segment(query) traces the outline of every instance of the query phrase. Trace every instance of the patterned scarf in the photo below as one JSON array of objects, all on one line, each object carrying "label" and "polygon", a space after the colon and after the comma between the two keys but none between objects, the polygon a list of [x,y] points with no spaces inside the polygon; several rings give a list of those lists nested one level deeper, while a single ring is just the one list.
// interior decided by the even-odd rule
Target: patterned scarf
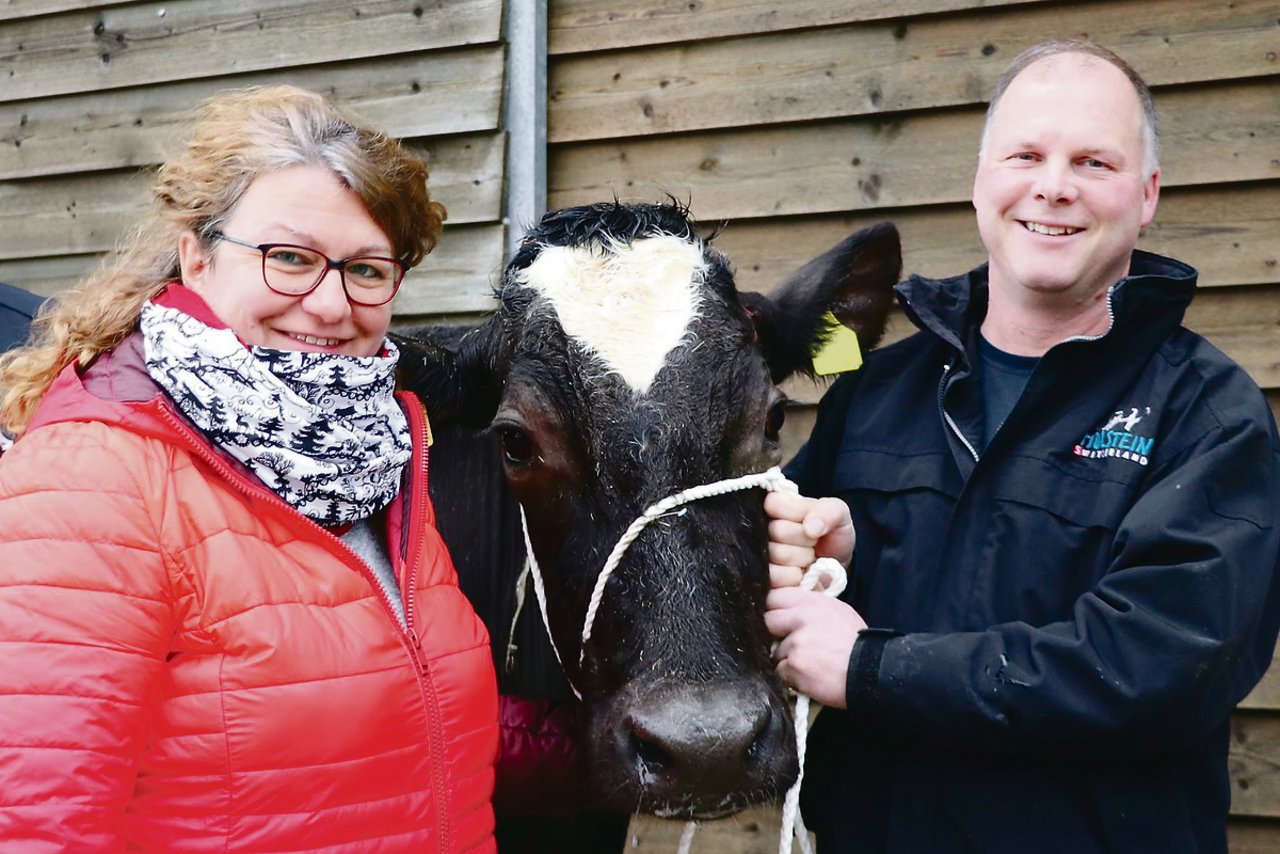
[{"label": "patterned scarf", "polygon": [[365,518],[389,504],[399,490],[402,470],[412,455],[408,421],[394,399],[394,373],[399,351],[385,341],[386,355],[363,357],[246,347],[232,330],[214,328],[178,309],[153,303],[145,304],[141,317],[146,366],[151,377],[170,395],[180,411],[221,448],[251,469],[267,486],[302,514],[322,525],[332,526]]}]

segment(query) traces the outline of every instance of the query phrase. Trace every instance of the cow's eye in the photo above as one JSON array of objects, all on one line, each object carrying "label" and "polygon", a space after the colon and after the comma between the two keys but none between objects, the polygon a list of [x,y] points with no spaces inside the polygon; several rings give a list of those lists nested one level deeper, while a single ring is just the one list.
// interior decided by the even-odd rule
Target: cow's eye
[{"label": "cow's eye", "polygon": [[511,465],[521,465],[530,461],[534,454],[534,447],[532,439],[524,430],[514,427],[500,427],[498,432],[506,462]]},{"label": "cow's eye", "polygon": [[771,441],[777,441],[779,438],[779,434],[785,420],[785,401],[778,401],[771,406],[766,417],[765,428],[765,435]]}]

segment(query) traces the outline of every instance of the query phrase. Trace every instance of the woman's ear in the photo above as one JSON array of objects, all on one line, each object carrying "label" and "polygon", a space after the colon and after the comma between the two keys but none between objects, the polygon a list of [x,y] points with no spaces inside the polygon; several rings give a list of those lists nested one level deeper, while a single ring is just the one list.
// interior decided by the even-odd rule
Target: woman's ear
[{"label": "woman's ear", "polygon": [[208,252],[194,231],[187,229],[179,236],[178,251],[178,258],[182,283],[196,292],[202,292],[211,262]]}]

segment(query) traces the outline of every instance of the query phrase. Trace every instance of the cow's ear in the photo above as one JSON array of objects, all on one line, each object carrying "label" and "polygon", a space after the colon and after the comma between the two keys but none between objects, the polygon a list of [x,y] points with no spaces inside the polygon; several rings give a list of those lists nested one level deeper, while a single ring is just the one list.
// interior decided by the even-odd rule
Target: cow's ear
[{"label": "cow's ear", "polygon": [[795,372],[811,373],[813,356],[831,333],[823,319],[827,310],[858,335],[859,345],[864,352],[875,346],[882,337],[892,300],[892,289],[901,272],[901,250],[898,232],[892,223],[884,222],[856,232],[796,271],[767,296],[753,293],[742,293],[742,303],[754,325],[775,382]]},{"label": "cow's ear", "polygon": [[439,424],[459,423],[476,428],[484,427],[491,421],[500,401],[501,381],[495,368],[497,360],[497,324],[491,320],[477,327],[423,327],[389,335],[400,350],[398,373],[399,384],[418,395],[423,401],[432,419]]}]

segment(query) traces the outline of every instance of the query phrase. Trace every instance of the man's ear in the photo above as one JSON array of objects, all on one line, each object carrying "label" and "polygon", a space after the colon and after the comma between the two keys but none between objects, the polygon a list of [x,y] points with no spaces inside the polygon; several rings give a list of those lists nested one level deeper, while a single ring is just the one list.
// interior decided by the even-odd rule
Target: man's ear
[{"label": "man's ear", "polygon": [[440,424],[459,423],[477,429],[486,426],[492,419],[501,399],[502,379],[498,373],[500,329],[496,317],[477,327],[422,327],[388,335],[401,352],[398,368],[399,384],[420,396],[432,420]]},{"label": "man's ear", "polygon": [[1139,227],[1146,228],[1154,218],[1159,198],[1161,175],[1160,171],[1157,167],[1144,183],[1143,192],[1143,207]]},{"label": "man's ear", "polygon": [[180,234],[178,244],[178,257],[181,279],[184,285],[199,293],[202,293],[211,263],[209,253],[194,231],[187,229]]},{"label": "man's ear", "polygon": [[813,356],[831,332],[823,318],[829,310],[841,323],[856,332],[861,350],[868,351],[881,340],[892,301],[892,288],[901,273],[901,246],[895,225],[884,222],[854,233],[792,274],[767,297],[753,293],[741,294],[743,306],[754,323],[760,343],[775,383],[795,372],[812,373]]}]

